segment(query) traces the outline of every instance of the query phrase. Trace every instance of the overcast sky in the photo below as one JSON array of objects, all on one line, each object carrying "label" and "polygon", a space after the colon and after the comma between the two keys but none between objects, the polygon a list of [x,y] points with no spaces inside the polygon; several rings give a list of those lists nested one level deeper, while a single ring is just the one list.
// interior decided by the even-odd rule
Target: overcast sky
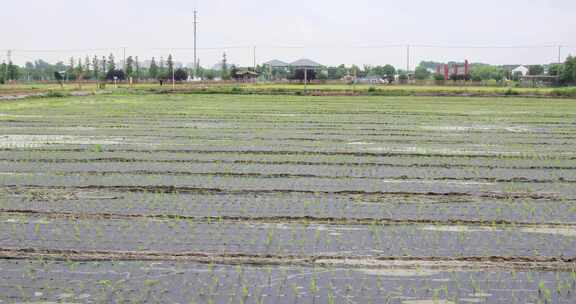
[{"label": "overcast sky", "polygon": [[[350,1],[328,0],[162,0],[24,0],[12,1],[4,0],[0,12],[1,23],[0,50],[14,49],[14,61],[20,63],[38,58],[67,61],[70,56],[101,55],[112,52],[120,59],[124,45],[129,55],[138,55],[141,59],[173,53],[177,61],[193,62],[192,51],[185,48],[193,48],[192,19],[194,7],[199,9],[199,27],[198,46],[201,65],[211,66],[221,59],[224,50],[228,54],[229,62],[244,65],[252,65],[252,45],[257,46],[256,55],[258,63],[273,59],[291,61],[306,57],[327,65],[344,64],[383,64],[390,63],[403,69],[407,64],[406,47],[376,47],[412,44],[421,47],[412,47],[410,59],[412,68],[421,60],[447,61],[468,59],[474,62],[531,64],[557,62],[558,52],[557,47],[517,48],[435,48],[421,46],[526,46],[567,45],[562,49],[563,58],[570,53],[576,54],[576,0],[476,0],[472,1],[452,0],[360,0]],[[1,51],[0,60],[6,59],[5,51]],[[68,50],[59,52],[47,52],[50,50]]]}]

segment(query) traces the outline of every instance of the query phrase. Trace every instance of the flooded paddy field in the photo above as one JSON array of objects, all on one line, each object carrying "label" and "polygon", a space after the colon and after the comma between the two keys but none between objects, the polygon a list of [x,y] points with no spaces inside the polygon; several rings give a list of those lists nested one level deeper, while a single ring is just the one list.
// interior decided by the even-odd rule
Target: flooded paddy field
[{"label": "flooded paddy field", "polygon": [[41,302],[49,301],[75,303],[101,303],[114,301],[186,303],[192,301],[198,303],[382,303],[400,304],[495,303],[501,304],[518,303],[574,303],[575,278],[566,272],[558,273],[542,270],[498,270],[443,268],[400,268],[396,266],[379,269],[336,266],[331,267],[321,266],[269,265],[265,266],[245,264],[238,265],[173,261],[98,261],[80,262],[24,260],[4,260],[0,265],[8,284],[3,284],[0,288],[6,302],[16,301]]},{"label": "flooded paddy field", "polygon": [[576,278],[576,100],[563,99],[428,97],[321,97],[216,95],[104,95],[96,96],[15,100],[0,102],[0,303],[38,302],[98,303],[103,302],[227,303],[573,303]]}]

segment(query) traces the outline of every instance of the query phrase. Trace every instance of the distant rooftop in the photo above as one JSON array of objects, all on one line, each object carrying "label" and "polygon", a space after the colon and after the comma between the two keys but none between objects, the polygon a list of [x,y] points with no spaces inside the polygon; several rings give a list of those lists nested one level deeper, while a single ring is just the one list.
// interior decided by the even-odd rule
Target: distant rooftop
[{"label": "distant rooftop", "polygon": [[265,62],[264,65],[268,65],[272,67],[285,67],[289,66],[289,64],[285,62],[278,60],[270,60],[272,61]]},{"label": "distant rooftop", "polygon": [[321,67],[322,65],[318,63],[308,59],[301,59],[291,63],[290,66],[295,67]]},{"label": "distant rooftop", "polygon": [[313,68],[322,67],[322,65],[309,59],[301,59],[291,63],[287,63],[279,60],[272,60],[264,63],[264,65],[267,65],[273,67],[288,67]]}]

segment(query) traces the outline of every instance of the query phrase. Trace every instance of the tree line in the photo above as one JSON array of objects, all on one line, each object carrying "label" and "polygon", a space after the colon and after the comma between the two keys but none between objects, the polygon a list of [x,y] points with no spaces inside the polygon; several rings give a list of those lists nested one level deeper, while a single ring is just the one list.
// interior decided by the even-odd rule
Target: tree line
[{"label": "tree line", "polygon": [[145,80],[174,79],[178,81],[182,81],[187,79],[189,74],[189,70],[182,68],[176,68],[171,54],[165,60],[161,57],[159,61],[153,56],[148,67],[144,67],[138,56],[128,56],[123,64],[119,64],[113,54],[108,55],[110,56],[75,58],[71,57],[67,63],[60,61],[55,64],[51,64],[41,59],[30,62],[26,62],[24,66],[19,66],[12,63],[3,63],[0,67],[0,83],[22,80],[25,81],[52,81],[57,80],[70,81],[93,80],[124,80],[131,78],[134,80]]},{"label": "tree line", "polygon": [[[80,58],[70,58],[67,63],[61,62],[51,64],[41,59],[19,66],[11,62],[3,62],[0,66],[0,83],[11,81],[49,81],[60,80],[65,81],[98,80],[124,80],[130,78],[136,81],[143,80],[170,80],[174,77],[177,82],[185,80],[194,73],[196,77],[207,80],[220,79],[227,80],[236,78],[236,72],[240,69],[234,65],[228,66],[225,55],[218,70],[199,67],[196,71],[189,68],[176,68],[172,54],[168,55],[166,61],[162,56],[158,59],[153,57],[145,67],[137,56],[128,56],[125,61],[119,65],[114,54],[107,56],[96,56]],[[396,79],[408,79],[408,72],[388,64],[380,66],[373,66],[367,65],[360,67],[355,65],[349,66],[341,65],[307,70],[307,78],[311,80],[340,80],[349,77],[359,78],[376,77],[392,82]],[[500,66],[475,63],[470,66],[471,72],[466,80],[479,81],[501,81],[505,79],[518,80],[519,75],[512,75],[510,69]],[[559,84],[565,85],[576,84],[576,57],[569,56],[563,64],[553,64],[548,66],[548,76],[558,76]],[[257,73],[261,79],[271,80],[278,79],[304,79],[304,71],[291,68],[271,69],[266,66],[260,65],[249,70]],[[444,64],[431,61],[422,61],[413,73],[413,77],[418,80],[427,80],[431,79],[444,80],[443,75],[435,75],[436,66]],[[529,70],[529,75],[544,75],[545,68],[541,65],[530,65]],[[463,64],[449,61],[448,65]],[[450,75],[452,79],[457,80],[455,75]]]}]

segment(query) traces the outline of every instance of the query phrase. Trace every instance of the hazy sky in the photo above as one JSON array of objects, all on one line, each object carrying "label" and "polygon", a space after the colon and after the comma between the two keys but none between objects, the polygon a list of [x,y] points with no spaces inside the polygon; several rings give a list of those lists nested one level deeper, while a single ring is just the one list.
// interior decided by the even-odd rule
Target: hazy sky
[{"label": "hazy sky", "polygon": [[[474,62],[531,64],[557,61],[558,51],[556,47],[546,47],[525,49],[443,48],[421,46],[517,46],[566,45],[562,51],[564,57],[571,53],[576,54],[576,0],[392,0],[361,0],[349,1],[327,0],[295,0],[285,1],[263,0],[81,0],[4,0],[0,9],[0,19],[3,25],[0,31],[0,50],[14,49],[14,60],[19,63],[41,57],[53,62],[57,60],[67,61],[69,56],[100,55],[112,52],[120,59],[124,45],[129,55],[138,55],[141,59],[173,53],[177,61],[193,62],[192,47],[192,17],[195,6],[199,9],[199,27],[198,46],[201,65],[212,66],[227,52],[230,62],[250,66],[253,57],[251,46],[256,45],[257,62],[275,59],[290,61],[306,57],[328,65],[343,63],[350,64],[393,64],[399,67],[406,67],[406,47],[377,47],[412,44],[420,46],[412,48],[410,59],[413,66],[421,60],[447,61],[468,59]],[[1,51],[0,60],[5,59],[5,51]]]}]

